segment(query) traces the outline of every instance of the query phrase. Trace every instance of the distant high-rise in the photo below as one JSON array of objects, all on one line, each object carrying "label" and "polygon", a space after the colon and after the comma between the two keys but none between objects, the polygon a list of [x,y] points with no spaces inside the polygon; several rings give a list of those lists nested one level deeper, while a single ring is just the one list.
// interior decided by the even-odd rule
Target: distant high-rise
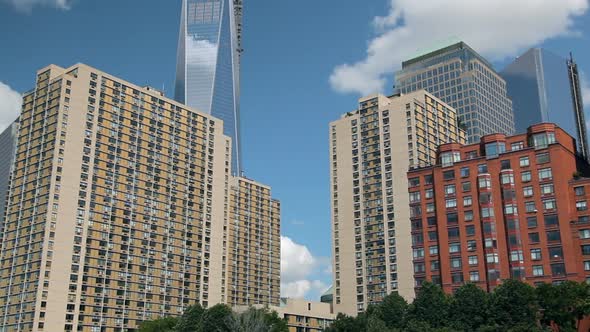
[{"label": "distant high-rise", "polygon": [[414,296],[409,196],[407,189],[407,172],[409,168],[434,164],[437,149],[440,144],[452,142],[465,142],[465,132],[458,127],[456,111],[426,91],[422,90],[407,94],[391,96],[375,95],[360,99],[358,109],[348,113],[330,124],[330,160],[332,205],[333,257],[333,301],[334,311],[354,315],[367,309],[369,305],[381,302],[386,295],[395,291],[410,301]]},{"label": "distant high-rise", "polygon": [[532,48],[516,59],[501,72],[502,77],[506,80],[509,95],[513,103],[516,131],[523,132],[532,124],[544,122],[554,122],[571,135],[577,138],[577,152],[587,159],[588,155],[587,139],[583,108],[576,65],[572,59],[567,60],[542,48]]},{"label": "distant high-rise", "polygon": [[489,62],[464,43],[461,42],[417,57],[403,62],[401,70],[395,74],[395,91],[403,93],[425,89],[458,111],[459,118],[467,131],[467,138],[470,143],[478,142],[482,135],[494,133],[514,134],[514,120],[511,102],[507,95],[505,81],[498,75]]},{"label": "distant high-rise", "polygon": [[224,133],[232,139],[232,173],[239,175],[241,170],[241,150],[239,105],[240,79],[239,75],[241,47],[242,17],[242,0],[183,0],[177,58],[177,68],[175,90],[175,99],[180,102],[205,113],[210,114],[224,121]]},{"label": "distant high-rise", "polygon": [[[6,203],[12,170],[14,166],[14,160],[16,148],[18,129],[18,119],[3,131],[0,135],[0,234],[3,228]],[[1,245],[2,239],[0,235],[0,243]]]}]

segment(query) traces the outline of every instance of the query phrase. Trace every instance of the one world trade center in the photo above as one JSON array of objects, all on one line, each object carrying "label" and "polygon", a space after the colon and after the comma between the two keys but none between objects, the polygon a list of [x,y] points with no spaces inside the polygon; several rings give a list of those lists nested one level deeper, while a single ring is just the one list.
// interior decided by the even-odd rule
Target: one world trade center
[{"label": "one world trade center", "polygon": [[232,173],[240,175],[241,168],[241,151],[239,109],[239,73],[241,46],[242,12],[242,0],[183,0],[178,49],[175,94],[176,100],[198,110],[212,115],[224,121],[224,133],[232,138]]}]

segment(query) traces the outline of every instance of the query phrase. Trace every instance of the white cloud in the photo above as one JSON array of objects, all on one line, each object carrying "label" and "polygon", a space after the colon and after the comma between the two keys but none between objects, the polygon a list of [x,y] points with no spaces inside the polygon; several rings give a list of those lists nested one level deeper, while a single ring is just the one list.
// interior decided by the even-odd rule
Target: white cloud
[{"label": "white cloud", "polygon": [[436,45],[442,40],[461,39],[483,55],[494,60],[516,55],[527,48],[538,44],[547,39],[560,36],[576,34],[573,20],[586,12],[589,6],[588,0],[444,0],[390,0],[390,9],[388,15],[374,18],[373,25],[377,36],[369,41],[366,58],[353,64],[343,64],[336,67],[330,77],[330,82],[334,90],[345,93],[350,92],[365,94],[375,93],[383,89],[388,77],[401,66],[401,62],[414,56],[418,50]]},{"label": "white cloud", "polygon": [[71,0],[3,0],[3,1],[13,5],[17,11],[30,13],[35,6],[39,6],[52,7],[58,9],[65,10],[69,10],[71,7]]},{"label": "white cloud", "polygon": [[330,286],[319,280],[312,280],[313,275],[318,273],[324,272],[331,263],[328,257],[314,257],[306,246],[297,243],[288,237],[281,236],[281,296],[286,297],[299,298],[303,298],[312,293],[322,293]]},{"label": "white cloud", "polygon": [[17,92],[13,90],[7,85],[1,82],[0,83],[0,132],[4,131],[18,116],[20,112],[22,104],[22,99],[21,95]]}]

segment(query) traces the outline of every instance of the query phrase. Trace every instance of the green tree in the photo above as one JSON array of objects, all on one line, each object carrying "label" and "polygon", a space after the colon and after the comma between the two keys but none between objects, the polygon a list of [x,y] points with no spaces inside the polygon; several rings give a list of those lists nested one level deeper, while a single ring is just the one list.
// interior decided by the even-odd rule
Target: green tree
[{"label": "green tree", "polygon": [[408,304],[403,297],[402,297],[397,293],[391,293],[383,299],[382,304],[381,302],[377,308],[377,312],[376,313],[379,317],[386,325],[389,328],[400,328],[404,327],[406,315],[408,310]]},{"label": "green tree", "polygon": [[361,314],[357,317],[353,317],[340,313],[339,313],[334,321],[324,332],[351,332],[366,331],[366,324],[364,324],[364,314]]},{"label": "green tree", "polygon": [[176,332],[199,332],[203,331],[202,326],[202,317],[205,311],[198,302],[197,304],[188,307],[178,321],[176,328]]},{"label": "green tree", "polygon": [[491,296],[491,309],[490,307],[491,316],[497,325],[505,328],[504,330],[517,326],[535,326],[537,321],[537,317],[539,309],[535,289],[531,286],[518,280],[508,279],[495,289]]},{"label": "green tree", "polygon": [[377,315],[369,315],[367,321],[367,326],[366,331],[369,332],[387,332],[391,331],[386,325],[384,321],[380,319]]},{"label": "green tree", "polygon": [[452,323],[451,325],[457,329],[468,331],[474,331],[488,323],[490,313],[489,302],[489,296],[487,292],[474,284],[469,283],[457,289],[451,301],[451,307],[450,314]]},{"label": "green tree", "polygon": [[279,317],[276,312],[269,313],[267,309],[261,309],[249,308],[248,310],[239,314],[234,312],[228,321],[227,325],[232,332],[288,332],[288,327],[285,321]]},{"label": "green tree", "polygon": [[409,306],[408,313],[408,319],[425,323],[434,328],[444,327],[449,325],[449,311],[450,307],[449,303],[449,299],[440,287],[429,282],[424,282],[419,290],[413,303]]},{"label": "green tree", "polygon": [[174,317],[164,317],[153,320],[142,322],[139,327],[139,332],[174,332],[177,324],[179,319]]},{"label": "green tree", "polygon": [[202,314],[202,332],[232,332],[230,326],[232,319],[232,312],[231,308],[226,305],[222,304],[218,304],[208,309]]},{"label": "green tree", "polygon": [[576,331],[580,320],[581,320],[590,313],[590,286],[585,283],[579,283],[572,281],[567,281],[558,285],[546,284],[540,285],[537,289],[537,293],[540,304],[542,308],[543,315],[541,320],[544,325],[550,326],[553,321],[562,331]]}]

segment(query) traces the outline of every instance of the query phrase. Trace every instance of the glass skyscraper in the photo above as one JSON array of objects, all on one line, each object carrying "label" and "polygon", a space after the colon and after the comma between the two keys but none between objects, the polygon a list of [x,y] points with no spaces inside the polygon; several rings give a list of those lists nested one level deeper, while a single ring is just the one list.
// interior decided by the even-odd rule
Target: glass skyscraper
[{"label": "glass skyscraper", "polygon": [[241,161],[239,107],[239,66],[241,47],[242,0],[183,0],[178,51],[175,96],[176,100],[198,110],[212,115],[224,121],[224,133],[232,138],[232,172],[239,175],[241,168]]},{"label": "glass skyscraper", "polygon": [[505,81],[496,72],[488,61],[463,42],[460,42],[449,46],[414,58],[403,62],[401,70],[395,74],[395,93],[406,93],[422,89],[426,90],[457,110],[462,125],[467,131],[468,143],[478,142],[481,136],[493,133],[502,133],[510,135],[514,134],[514,121],[511,102],[507,95]]},{"label": "glass skyscraper", "polygon": [[571,135],[576,138],[578,152],[586,158],[588,157],[586,132],[583,109],[581,105],[581,96],[579,92],[579,83],[576,66],[573,60],[567,60],[542,48],[532,48],[507,66],[501,73],[502,77],[506,80],[509,96],[513,102],[516,130],[523,133],[531,125],[542,122],[554,122]]}]

